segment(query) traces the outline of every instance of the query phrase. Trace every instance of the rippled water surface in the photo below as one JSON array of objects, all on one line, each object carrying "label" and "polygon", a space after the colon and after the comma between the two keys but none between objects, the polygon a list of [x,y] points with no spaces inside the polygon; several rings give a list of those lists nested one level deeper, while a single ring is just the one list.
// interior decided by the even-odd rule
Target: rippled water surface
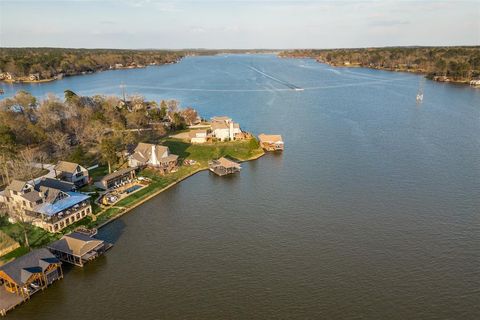
[{"label": "rippled water surface", "polygon": [[126,83],[128,94],[139,93],[151,99],[176,98],[185,106],[192,105],[204,116],[229,115],[251,132],[281,133],[286,143],[284,154],[270,154],[254,162],[244,163],[241,174],[220,178],[203,171],[172,188],[103,229],[100,235],[116,244],[108,254],[83,268],[69,268],[66,277],[9,315],[10,319],[256,319],[276,318],[323,319],[480,319],[480,91],[467,87],[426,81],[424,102],[417,106],[415,99],[421,77],[415,75],[364,69],[333,68],[308,60],[280,59],[270,55],[232,55],[188,58],[175,65],[134,70],[111,71],[75,77],[40,85],[2,85],[8,97],[17,89],[29,90],[39,97],[49,92],[60,94],[67,88],[82,94],[120,94],[119,83]]}]

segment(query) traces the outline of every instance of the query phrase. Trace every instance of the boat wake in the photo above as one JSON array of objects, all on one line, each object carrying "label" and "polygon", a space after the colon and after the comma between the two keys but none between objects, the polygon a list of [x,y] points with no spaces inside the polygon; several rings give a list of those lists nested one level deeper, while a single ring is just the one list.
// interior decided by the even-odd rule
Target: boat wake
[{"label": "boat wake", "polygon": [[264,76],[293,90],[298,91],[303,91],[304,89],[297,86],[293,84],[288,82],[272,76],[254,67],[250,66],[248,66],[248,68]]},{"label": "boat wake", "polygon": [[291,92],[292,90],[299,91],[305,91],[320,90],[340,88],[361,86],[384,83],[403,81],[406,81],[403,79],[391,79],[387,80],[375,80],[359,82],[349,83],[345,83],[334,85],[315,86],[302,88],[293,89],[289,87],[287,88],[279,88],[243,89],[220,89],[210,88],[212,89],[204,88],[190,88],[172,87],[152,86],[132,85],[128,85],[128,88],[157,90],[176,91],[205,92],[240,92],[238,93],[247,92]]}]

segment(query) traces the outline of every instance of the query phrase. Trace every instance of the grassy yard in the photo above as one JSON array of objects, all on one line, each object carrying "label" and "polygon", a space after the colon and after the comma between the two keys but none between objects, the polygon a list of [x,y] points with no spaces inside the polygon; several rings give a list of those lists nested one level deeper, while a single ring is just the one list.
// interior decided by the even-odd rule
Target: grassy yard
[{"label": "grassy yard", "polygon": [[[208,161],[224,156],[228,157],[235,160],[243,161],[255,158],[263,154],[263,150],[259,146],[258,141],[254,139],[242,141],[222,142],[194,145],[181,140],[171,138],[167,138],[162,141],[162,144],[168,146],[173,154],[178,154],[181,160],[188,159],[195,160],[199,163],[189,166],[180,165],[176,172],[163,176],[159,175],[155,170],[146,169],[141,171],[138,175],[150,178],[152,182],[147,186],[114,204],[112,207],[108,208],[103,211],[97,204],[92,204],[92,209],[97,218],[94,222],[90,216],[64,229],[61,234],[51,234],[39,228],[31,226],[28,229],[28,236],[31,248],[42,247],[58,239],[64,234],[71,232],[77,227],[83,225],[89,227],[95,227],[122,213],[125,209],[131,207],[149,196],[173,183],[181,180],[195,172],[204,169],[208,168]],[[4,232],[21,244],[20,248],[0,258],[0,260],[7,261],[12,258],[20,256],[28,252],[24,242],[23,230],[20,224],[9,224],[4,218],[0,218],[0,230]],[[89,174],[96,180],[109,173],[107,166],[101,166],[95,169],[90,170]],[[96,190],[89,187],[87,191],[94,191]],[[97,195],[92,195],[93,199]]]},{"label": "grassy yard", "polygon": [[193,173],[208,167],[208,161],[214,159],[225,156],[238,161],[243,161],[258,157],[264,153],[255,139],[241,141],[210,143],[208,144],[194,145],[178,139],[171,138],[167,138],[162,141],[162,144],[168,146],[172,153],[179,155],[180,159],[188,159],[197,160],[197,164],[190,166],[181,165],[176,172],[163,176],[159,175],[155,170],[146,169],[141,171],[138,175],[150,178],[152,182],[147,186],[114,204],[114,205],[98,215],[97,221],[91,223],[91,226],[97,226],[111,218],[122,213],[125,209],[131,207],[159,190],[168,186],[173,183],[181,180]]},{"label": "grassy yard", "polygon": [[[18,223],[12,224],[7,221],[6,218],[0,218],[0,230],[6,234],[19,243],[22,246],[6,255],[0,257],[0,261],[7,261],[12,258],[20,256],[28,252],[28,250],[25,245],[25,241],[24,232],[22,226]],[[35,248],[42,247],[60,238],[61,234],[55,234],[49,233],[40,228],[29,225],[27,229],[27,234],[29,242],[31,248]]]},{"label": "grassy yard", "polygon": [[225,156],[235,160],[242,161],[247,160],[260,155],[264,153],[257,140],[255,139],[237,141],[200,144],[191,144],[181,140],[170,138],[166,138],[161,144],[168,146],[171,152],[178,155],[183,159],[192,159],[206,165],[209,160],[216,159]]},{"label": "grassy yard", "polygon": [[89,171],[89,176],[95,181],[101,180],[100,179],[100,178],[108,174],[108,166],[100,166],[94,169],[90,170]]}]

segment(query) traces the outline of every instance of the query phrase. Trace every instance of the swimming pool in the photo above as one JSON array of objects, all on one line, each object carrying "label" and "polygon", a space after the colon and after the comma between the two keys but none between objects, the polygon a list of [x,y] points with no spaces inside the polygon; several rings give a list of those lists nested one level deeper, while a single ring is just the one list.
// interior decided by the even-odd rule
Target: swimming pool
[{"label": "swimming pool", "polygon": [[125,193],[129,194],[130,193],[139,189],[143,187],[140,185],[135,185],[131,187],[130,187],[125,190]]}]

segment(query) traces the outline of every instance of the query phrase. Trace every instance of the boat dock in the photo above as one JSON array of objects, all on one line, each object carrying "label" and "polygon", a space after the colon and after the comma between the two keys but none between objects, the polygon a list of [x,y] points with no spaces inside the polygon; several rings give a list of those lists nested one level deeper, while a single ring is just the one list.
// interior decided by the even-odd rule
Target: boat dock
[{"label": "boat dock", "polygon": [[214,173],[220,176],[221,176],[238,172],[241,170],[241,166],[238,163],[223,157],[216,160],[211,161],[209,164],[209,170]]}]

